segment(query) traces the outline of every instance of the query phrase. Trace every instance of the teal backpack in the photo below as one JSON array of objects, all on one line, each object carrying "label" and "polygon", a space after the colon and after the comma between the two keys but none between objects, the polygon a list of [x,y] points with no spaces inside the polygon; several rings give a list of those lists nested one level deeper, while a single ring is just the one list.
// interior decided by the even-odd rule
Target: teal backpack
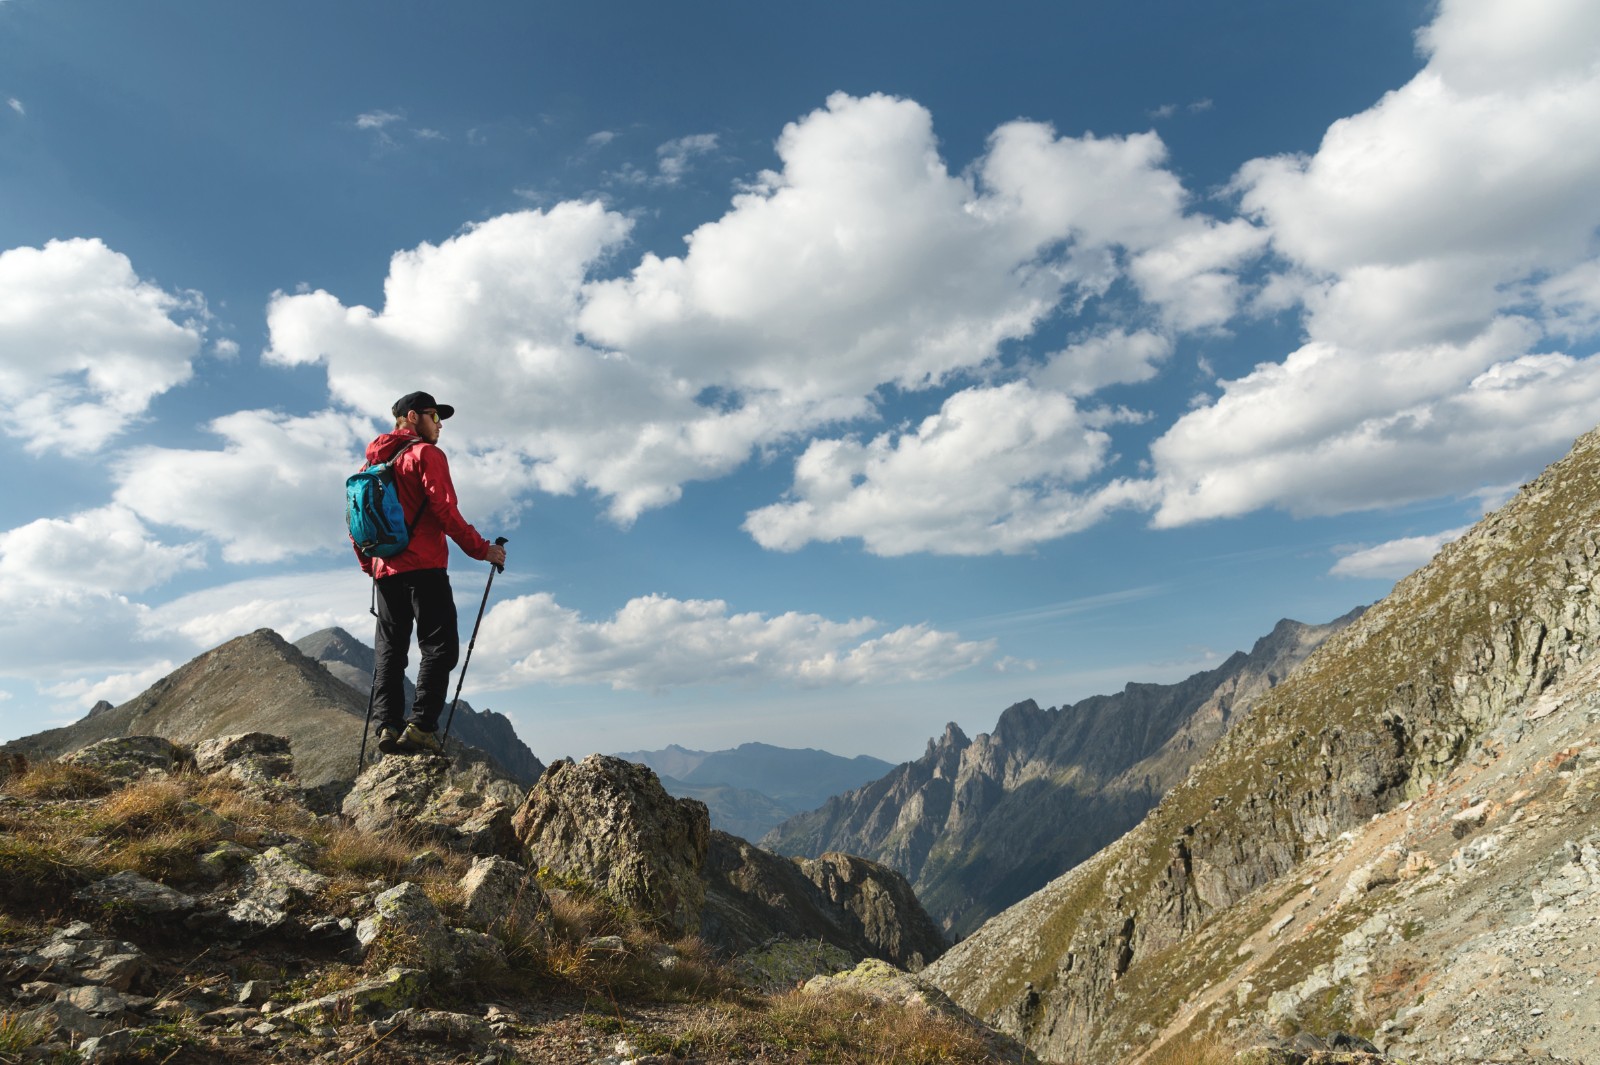
[{"label": "teal backpack", "polygon": [[[366,467],[348,478],[346,484],[347,522],[350,536],[360,554],[369,557],[390,558],[406,550],[416,522],[406,523],[397,490],[394,467],[401,455],[418,440],[411,440],[405,444],[386,462]],[[418,520],[426,506],[425,497],[417,515]]]}]

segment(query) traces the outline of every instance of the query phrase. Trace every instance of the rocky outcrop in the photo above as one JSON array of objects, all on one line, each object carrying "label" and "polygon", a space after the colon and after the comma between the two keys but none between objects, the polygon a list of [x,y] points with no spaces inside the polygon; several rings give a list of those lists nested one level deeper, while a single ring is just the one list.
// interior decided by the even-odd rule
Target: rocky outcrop
[{"label": "rocky outcrop", "polygon": [[576,764],[570,760],[553,763],[514,815],[513,824],[530,866],[579,878],[620,902],[658,918],[666,929],[681,936],[697,932],[706,895],[702,871],[710,841],[709,819],[704,804],[688,799],[673,799],[647,767],[597,753]]},{"label": "rocky outcrop", "polygon": [[1360,611],[1319,627],[1283,620],[1248,653],[1236,653],[1219,667],[1171,685],[1129,684],[1120,694],[1090,698],[1063,709],[1043,709],[1031,699],[1004,710],[993,732],[970,739],[952,722],[917,762],[905,763],[880,780],[829,801],[814,812],[791,819],[762,839],[763,845],[787,855],[818,855],[829,850],[864,855],[897,869],[911,881],[924,905],[954,934],[966,934],[987,918],[1085,859],[1135,825],[1254,701],[1277,684],[1323,640],[1349,623]]},{"label": "rocky outcrop", "polygon": [[947,945],[941,932],[928,915],[903,877],[886,867],[856,856],[830,852],[816,859],[795,859],[799,868],[833,905],[849,915],[850,930],[871,947],[870,954],[912,971],[919,970],[943,953]]},{"label": "rocky outcrop", "polygon": [[[1108,849],[998,917],[931,968],[930,977],[964,1006],[1017,1034],[1048,1059],[1118,1060],[1206,1015],[1205,1004],[1234,1016],[1275,993],[1280,1015],[1316,1023],[1305,1003],[1343,1002],[1375,1027],[1403,1025],[1402,999],[1446,986],[1436,962],[1404,945],[1428,930],[1401,907],[1385,929],[1365,925],[1387,893],[1429,897],[1430,869],[1487,868],[1497,847],[1473,837],[1494,821],[1493,801],[1528,804],[1552,787],[1570,796],[1543,815],[1564,818],[1561,844],[1595,831],[1596,803],[1557,768],[1598,738],[1586,706],[1595,689],[1600,614],[1600,436],[1590,433],[1564,458],[1326,644],[1253,707],[1139,826]],[[1543,862],[1571,863],[1566,854],[1544,856],[1532,835],[1518,872],[1492,906],[1484,898],[1479,931],[1516,919]],[[1437,921],[1457,926],[1469,879],[1437,889]],[[1250,973],[1221,1006],[1209,997],[1242,967]],[[1358,997],[1349,985],[1378,964],[1394,965]],[[1366,848],[1356,868],[1343,867],[1342,848]],[[1470,1016],[1479,1010],[1456,993],[1450,1013]],[[1381,828],[1402,852],[1369,844]],[[1327,986],[1316,988],[1314,968],[1325,961]],[[1306,922],[1292,949],[1276,947]],[[1520,763],[1525,785],[1506,777]]]},{"label": "rocky outcrop", "polygon": [[[101,741],[84,761],[98,768],[77,774],[18,767],[23,779],[68,780],[72,789],[0,788],[0,886],[16,875],[62,889],[1,896],[0,1007],[9,1043],[29,1060],[217,1060],[362,1056],[378,1042],[397,1060],[594,1060],[595,1049],[574,1016],[569,1037],[547,1035],[512,1012],[535,984],[529,1010],[550,1021],[547,982],[580,965],[583,981],[671,988],[670,998],[737,970],[752,988],[789,988],[817,972],[847,969],[871,953],[914,962],[936,949],[916,939],[933,927],[896,873],[841,856],[811,881],[796,863],[724,836],[711,848],[703,808],[668,797],[646,768],[597,757],[577,766],[564,762],[522,810],[530,847],[569,845],[586,863],[543,870],[557,881],[579,880],[636,909],[641,920],[547,896],[529,863],[491,852],[466,863],[460,852],[478,850],[469,815],[497,808],[509,837],[510,809],[440,758],[388,755],[367,769],[348,797],[348,814],[318,814],[306,803],[282,737],[249,734],[218,737],[197,753],[145,736]],[[718,866],[766,864],[785,872],[765,883],[767,913],[791,917],[762,926],[756,908],[739,910],[743,940],[720,951],[734,966],[712,970],[701,942],[663,943],[645,924],[678,936],[713,906],[699,901],[741,891],[713,877],[707,852],[742,849],[747,856]],[[99,834],[57,853],[56,823],[90,825]],[[872,1011],[848,1002],[852,1023],[873,1024]],[[683,1007],[685,1026],[701,1032],[700,1007]],[[763,946],[749,961],[732,956],[746,943]],[[63,912],[89,920],[50,930]],[[840,946],[801,939],[820,928]],[[471,995],[494,994],[495,1005],[472,1007]],[[141,871],[108,872],[123,860],[139,862]],[[907,928],[891,926],[897,908],[903,909]],[[448,808],[468,821],[437,821]],[[775,1037],[788,1050],[792,1025]],[[551,891],[569,897],[579,883]],[[612,864],[629,876],[609,879]]]},{"label": "rocky outcrop", "polygon": [[358,777],[343,801],[342,813],[363,831],[378,832],[401,829],[417,831],[448,846],[474,854],[516,857],[521,849],[512,825],[513,802],[520,798],[520,789],[468,768],[467,772],[442,758],[399,754],[381,757]]},{"label": "rocky outcrop", "polygon": [[798,860],[779,857],[723,832],[713,832],[705,869],[707,891],[701,926],[701,937],[726,954],[735,956],[771,946],[774,940],[827,944],[853,959],[876,957],[907,969],[920,969],[948,946],[901,876],[883,865],[844,855],[829,855],[819,860]]},{"label": "rocky outcrop", "polygon": [[987,1043],[991,1061],[1027,1065],[1038,1060],[1024,1045],[987,1027],[934,986],[915,976],[873,958],[845,972],[819,975],[805,982],[802,989],[806,995],[823,995],[843,990],[879,1000],[908,1006],[930,1014],[936,1013],[952,1019],[977,1034]]}]

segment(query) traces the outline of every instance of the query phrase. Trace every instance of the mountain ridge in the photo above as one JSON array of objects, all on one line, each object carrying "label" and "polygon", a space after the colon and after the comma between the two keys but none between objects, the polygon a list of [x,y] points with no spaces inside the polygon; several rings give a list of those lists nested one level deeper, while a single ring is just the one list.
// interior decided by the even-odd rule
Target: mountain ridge
[{"label": "mountain ridge", "polygon": [[[964,934],[1134,826],[1228,726],[1234,714],[1279,681],[1322,640],[1361,614],[1359,608],[1326,625],[1310,626],[1284,618],[1248,652],[1236,652],[1220,665],[1173,684],[1128,683],[1119,693],[1093,696],[1066,707],[1045,709],[1030,698],[1002,711],[993,730],[970,740],[954,722],[928,744],[923,757],[772,830],[760,843],[780,853],[799,855],[835,850],[861,854],[894,868],[911,880],[924,904],[953,933]],[[1079,828],[1071,836],[1060,833],[1062,824]]]},{"label": "mountain ridge", "polygon": [[[1592,877],[1579,859],[1600,842],[1593,750],[1600,735],[1594,649],[1600,634],[1600,434],[1590,432],[1561,459],[1320,648],[1238,722],[1140,824],[1107,849],[997,917],[935,965],[930,975],[950,996],[1052,1060],[1129,1060],[1192,1023],[1212,1032],[1301,1025],[1334,1015],[1429,1061],[1461,1060],[1448,1045],[1489,1039],[1464,1021],[1480,1010],[1477,988],[1450,975],[1450,958],[1504,957],[1492,937],[1514,926],[1524,942],[1539,943],[1538,927],[1566,914],[1600,947],[1600,866]],[[1501,894],[1482,899],[1474,870],[1494,867],[1496,849],[1516,856]],[[1252,968],[1215,1013],[1200,1007],[1239,964]],[[1581,1046],[1597,1018],[1591,1010],[1559,1033],[1565,1047]],[[1508,827],[1522,817],[1562,823],[1562,832],[1519,835]],[[1349,848],[1366,846],[1371,860],[1355,869],[1339,865]],[[1555,909],[1545,882],[1579,879]],[[1497,815],[1505,819],[1491,835],[1462,844]],[[1569,1009],[1533,1027],[1547,1032],[1574,1016]],[[1456,939],[1414,917],[1425,908]],[[1386,847],[1367,841],[1380,827],[1390,835]],[[1363,967],[1339,961],[1359,949]],[[1294,906],[1319,916],[1301,922]]]}]

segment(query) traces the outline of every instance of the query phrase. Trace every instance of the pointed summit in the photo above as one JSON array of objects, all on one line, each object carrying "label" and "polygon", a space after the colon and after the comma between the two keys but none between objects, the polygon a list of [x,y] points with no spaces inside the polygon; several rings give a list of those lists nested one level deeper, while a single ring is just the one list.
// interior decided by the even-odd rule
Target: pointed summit
[{"label": "pointed summit", "polygon": [[365,701],[272,630],[263,628],[228,642],[190,661],[127,703],[110,709],[101,707],[74,724],[14,741],[5,748],[36,756],[58,756],[101,739],[132,735],[156,735],[187,746],[217,736],[257,732],[289,737],[301,783],[313,786],[354,776],[365,713]]}]

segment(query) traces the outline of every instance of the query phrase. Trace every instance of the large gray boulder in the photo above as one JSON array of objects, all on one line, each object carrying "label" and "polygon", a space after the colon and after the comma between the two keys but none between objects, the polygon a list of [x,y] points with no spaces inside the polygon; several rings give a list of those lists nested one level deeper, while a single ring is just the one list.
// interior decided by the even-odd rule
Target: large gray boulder
[{"label": "large gray boulder", "polygon": [[168,776],[179,772],[189,759],[181,747],[162,737],[149,735],[136,735],[100,740],[63,756],[61,762],[95,770],[114,780],[126,783],[151,775]]},{"label": "large gray boulder", "polygon": [[596,753],[577,763],[567,760],[552,764],[515,814],[513,824],[530,866],[579,877],[614,899],[656,920],[669,934],[688,935],[698,932],[706,893],[702,872],[711,838],[707,806],[693,799],[673,799],[647,767]]},{"label": "large gray boulder", "polygon": [[342,811],[361,831],[381,833],[399,829],[418,829],[454,849],[472,854],[514,856],[521,850],[511,824],[512,807],[502,798],[506,793],[499,780],[480,781],[475,775],[459,773],[449,762],[430,756],[388,755],[364,769],[342,802]]}]

